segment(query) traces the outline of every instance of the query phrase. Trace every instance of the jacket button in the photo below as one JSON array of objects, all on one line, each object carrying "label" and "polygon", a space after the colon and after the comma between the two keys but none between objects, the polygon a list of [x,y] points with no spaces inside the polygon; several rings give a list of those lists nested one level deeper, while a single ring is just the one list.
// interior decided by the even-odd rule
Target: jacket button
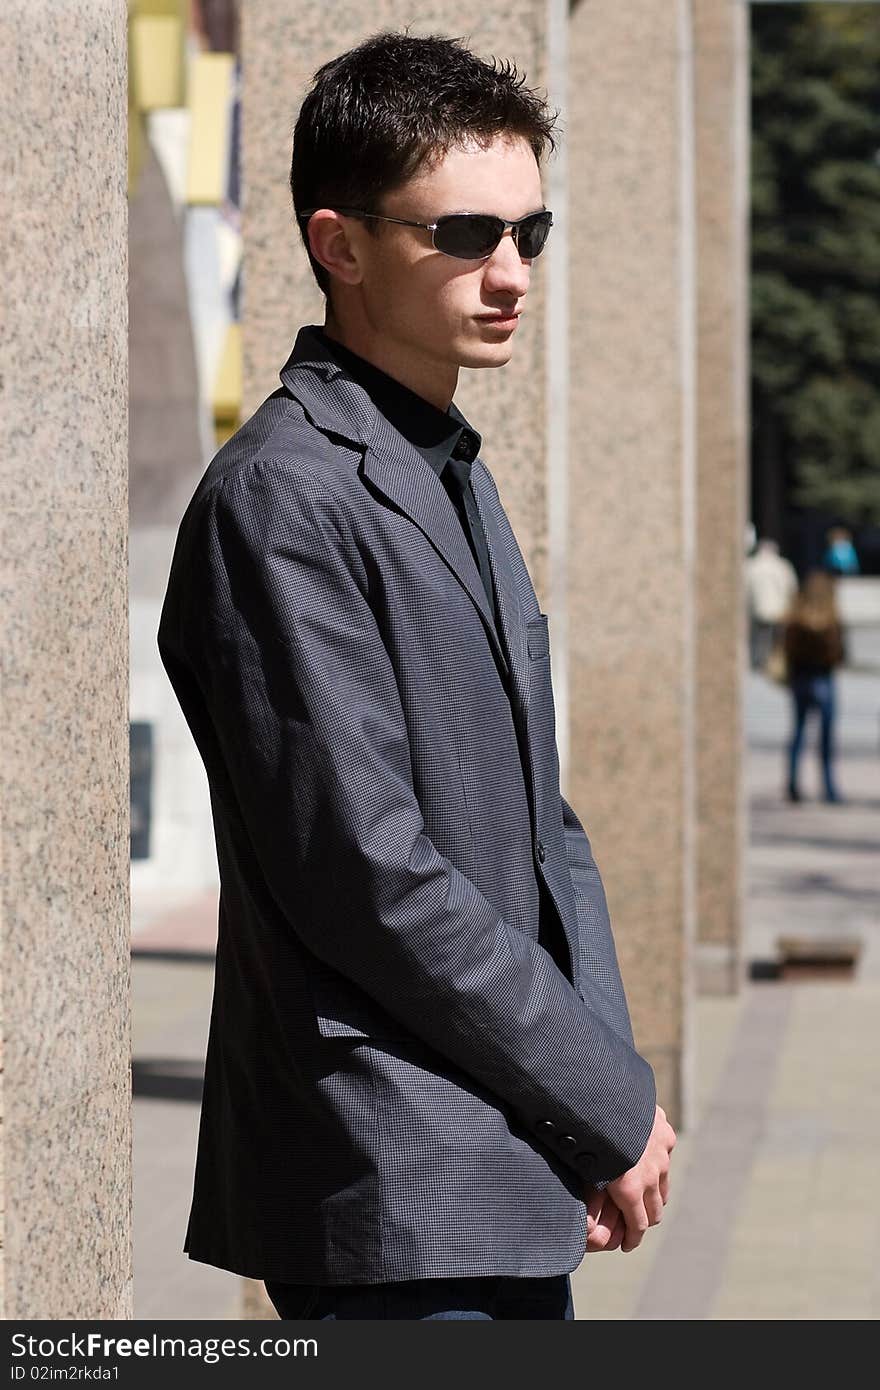
[{"label": "jacket button", "polygon": [[546,855],[544,843],[539,840],[536,846],[536,851],[539,862],[544,863]]},{"label": "jacket button", "polygon": [[555,1134],[556,1126],[552,1121],[546,1119],[539,1122],[536,1127],[537,1133],[544,1138],[550,1138]]},{"label": "jacket button", "polygon": [[596,1155],[588,1151],[581,1151],[575,1155],[575,1158],[580,1161],[581,1166],[586,1169],[592,1166],[596,1160]]},{"label": "jacket button", "polygon": [[569,1151],[574,1150],[577,1146],[577,1141],[575,1137],[566,1133],[565,1135],[560,1136],[558,1141],[559,1147]]}]

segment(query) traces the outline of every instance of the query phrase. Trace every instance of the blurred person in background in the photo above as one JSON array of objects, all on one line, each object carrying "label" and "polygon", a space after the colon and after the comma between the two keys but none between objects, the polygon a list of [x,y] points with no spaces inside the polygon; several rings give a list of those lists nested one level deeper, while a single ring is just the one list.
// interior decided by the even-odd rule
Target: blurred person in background
[{"label": "blurred person in background", "polygon": [[788,754],[788,800],[796,802],[802,800],[798,784],[798,769],[808,714],[815,707],[820,717],[820,757],[825,801],[840,802],[833,770],[833,747],[836,697],[833,671],[845,660],[845,643],[842,623],[837,609],[834,577],[826,571],[814,570],[808,573],[787,614],[783,630],[783,641],[792,698],[793,725]]},{"label": "blurred person in background", "polygon": [[798,584],[796,572],[792,564],[780,552],[778,542],[768,538],[761,538],[753,554],[746,559],[746,588],[749,611],[750,655],[753,669],[763,669],[779,633],[781,623],[797,590]]},{"label": "blurred person in background", "polygon": [[835,574],[855,575],[860,572],[859,561],[851,533],[846,527],[838,526],[830,529],[827,534],[827,547],[823,557],[823,564],[828,571]]}]

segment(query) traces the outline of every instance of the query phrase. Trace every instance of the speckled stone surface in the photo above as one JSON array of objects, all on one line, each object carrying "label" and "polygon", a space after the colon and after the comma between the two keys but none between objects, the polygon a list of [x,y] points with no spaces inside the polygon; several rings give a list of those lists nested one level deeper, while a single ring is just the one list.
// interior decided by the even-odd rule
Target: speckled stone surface
[{"label": "speckled stone surface", "polygon": [[130,1251],[131,1203],[131,1091],[130,1068],[124,1056],[115,1076],[78,1095],[75,1100],[44,1111],[32,1124],[15,1123],[7,1140],[7,1174],[10,1185],[17,1184],[20,1195],[11,1211],[7,1277],[7,1318],[86,1320],[124,1319],[132,1317],[132,1287]]},{"label": "speckled stone surface", "polygon": [[725,992],[739,989],[742,975],[743,887],[746,818],[743,786],[742,673],[745,668],[746,627],[743,589],[748,443],[748,164],[750,131],[748,93],[748,7],[737,0],[697,0],[694,6],[696,179],[698,265],[697,636],[697,895],[698,981],[702,989]]},{"label": "speckled stone surface", "polygon": [[127,494],[126,0],[70,0],[55,6],[12,0],[4,8],[2,33],[5,164],[14,174],[14,190],[3,200],[4,330],[1,348],[3,447],[0,451],[0,628],[2,635],[2,914],[7,1318],[119,1318],[131,1315],[129,1005]]},{"label": "speckled stone surface", "polygon": [[[278,385],[277,376],[301,323],[323,322],[323,304],[294,223],[288,183],[293,125],[313,73],[321,64],[381,29],[410,27],[413,33],[463,36],[475,53],[513,58],[532,86],[547,86],[546,0],[492,0],[476,9],[457,0],[433,0],[414,9],[409,0],[384,0],[362,5],[335,0],[318,7],[292,5],[286,0],[263,0],[243,6],[243,138],[244,238],[243,313],[245,413],[249,413]],[[512,360],[502,370],[462,371],[456,402],[485,439],[482,456],[494,475],[542,601],[547,587],[547,506],[544,449],[545,370],[543,264],[536,261]]]},{"label": "speckled stone surface", "polygon": [[638,1045],[656,1068],[659,1100],[676,1124],[686,1110],[694,861],[693,670],[694,653],[695,311],[693,186],[690,159],[690,6],[683,0],[591,0],[572,10],[568,117],[571,217],[571,401],[569,579],[570,761],[567,793],[588,831],[605,882]]}]

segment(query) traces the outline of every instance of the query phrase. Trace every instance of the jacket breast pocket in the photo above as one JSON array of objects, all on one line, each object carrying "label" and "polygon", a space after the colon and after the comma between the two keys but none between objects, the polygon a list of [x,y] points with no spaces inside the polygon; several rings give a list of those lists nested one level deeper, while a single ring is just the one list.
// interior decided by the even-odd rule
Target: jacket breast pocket
[{"label": "jacket breast pocket", "polygon": [[534,774],[539,784],[548,779],[546,792],[548,806],[553,800],[553,779],[558,776],[558,763],[555,742],[555,713],[551,673],[548,615],[543,613],[527,623],[529,712],[528,724]]},{"label": "jacket breast pocket", "polygon": [[531,661],[550,656],[548,620],[548,614],[540,614],[539,617],[528,622],[527,629],[528,652]]}]

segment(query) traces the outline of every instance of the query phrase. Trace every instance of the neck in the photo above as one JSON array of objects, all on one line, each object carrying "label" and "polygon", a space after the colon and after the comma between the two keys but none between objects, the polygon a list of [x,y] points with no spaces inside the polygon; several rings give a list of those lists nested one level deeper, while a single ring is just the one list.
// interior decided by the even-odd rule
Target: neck
[{"label": "neck", "polygon": [[446,411],[453,398],[458,380],[458,368],[445,363],[416,358],[410,350],[352,325],[342,325],[328,307],[323,330],[327,336],[363,358],[442,411]]}]

